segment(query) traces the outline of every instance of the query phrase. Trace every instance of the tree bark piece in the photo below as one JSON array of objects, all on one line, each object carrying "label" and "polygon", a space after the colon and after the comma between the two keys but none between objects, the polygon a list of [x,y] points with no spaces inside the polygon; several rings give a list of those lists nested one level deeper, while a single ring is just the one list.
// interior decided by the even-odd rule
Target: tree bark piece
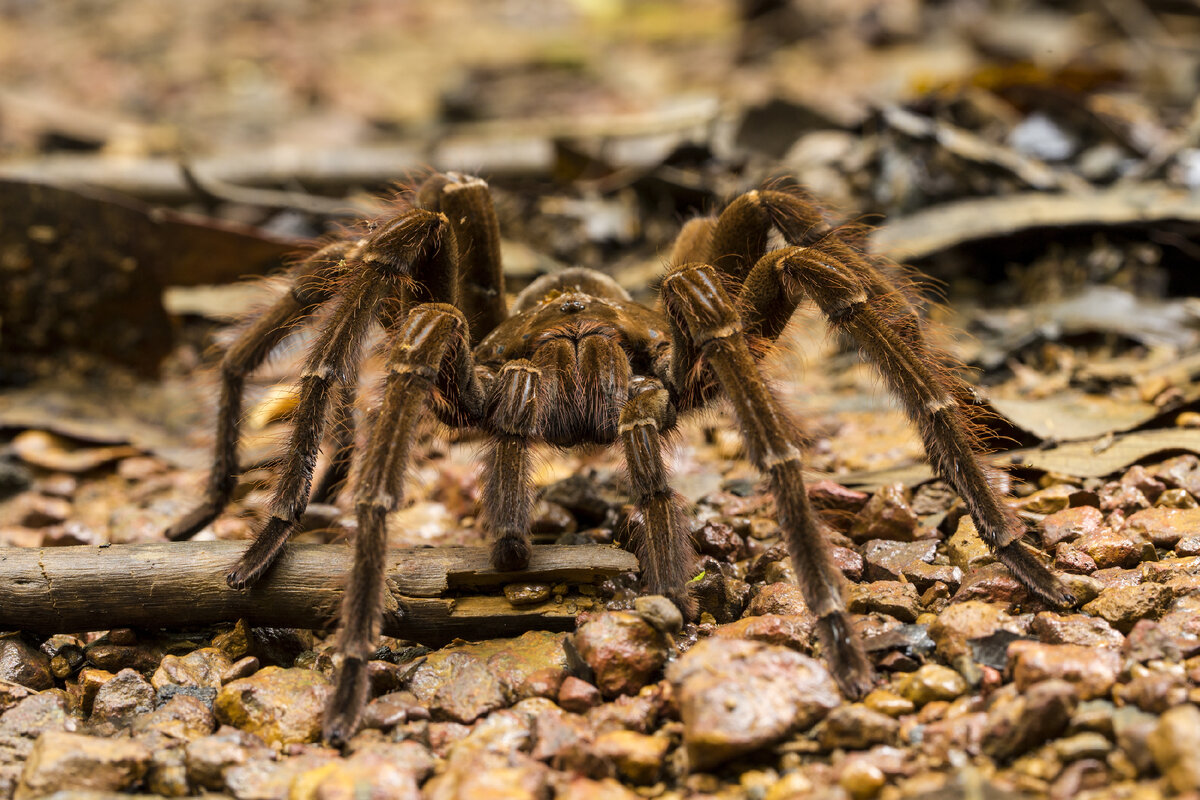
[{"label": "tree bark piece", "polygon": [[[246,547],[243,541],[191,542],[49,548],[0,548],[0,628],[47,633],[104,630],[121,627],[164,628],[190,627],[243,619],[253,626],[327,628],[335,622],[353,553],[348,545],[292,545],[258,585],[242,592],[229,588],[224,577]],[[536,629],[571,630],[575,616],[589,601],[581,595],[517,608],[498,595],[481,595],[480,591],[520,582],[590,584],[639,567],[635,555],[610,545],[536,546],[528,569],[504,574],[489,567],[487,547],[391,549],[388,559],[389,612],[403,606],[404,615],[385,614],[384,634],[437,646],[457,638],[491,638]]]}]

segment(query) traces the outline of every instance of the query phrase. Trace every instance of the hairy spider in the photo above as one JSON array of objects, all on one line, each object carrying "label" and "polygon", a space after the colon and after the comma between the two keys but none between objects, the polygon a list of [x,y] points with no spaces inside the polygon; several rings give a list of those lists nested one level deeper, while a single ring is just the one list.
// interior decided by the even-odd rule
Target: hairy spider
[{"label": "hairy spider", "polygon": [[[1022,583],[1050,604],[1062,605],[1072,600],[1056,578],[1020,540],[1024,528],[1002,500],[990,469],[982,463],[967,410],[972,394],[925,341],[918,316],[894,283],[823,220],[819,210],[798,191],[769,187],[738,196],[717,216],[687,222],[674,246],[657,309],[639,305],[608,276],[584,268],[569,269],[537,279],[506,308],[497,221],[486,183],[476,177],[434,175],[418,188],[414,203],[367,232],[324,247],[293,268],[290,292],[255,320],[224,357],[215,459],[204,501],[168,531],[170,539],[186,538],[212,520],[229,501],[235,482],[238,425],[245,377],[297,323],[327,301],[334,304],[311,348],[301,379],[291,438],[281,465],[268,519],[227,579],[236,589],[253,585],[274,562],[307,506],[315,461],[331,415],[336,458],[312,496],[326,498],[348,470],[358,363],[365,335],[374,323],[381,322],[390,343],[387,376],[359,461],[355,497],[358,526],[353,567],[342,609],[339,647],[343,659],[324,727],[326,740],[342,742],[355,732],[368,693],[367,664],[378,636],[384,604],[385,516],[404,502],[404,482],[421,422],[430,412],[451,428],[473,428],[489,435],[481,519],[494,537],[491,560],[497,570],[521,570],[530,558],[531,446],[543,442],[562,447],[620,442],[642,522],[640,549],[644,590],[665,595],[693,614],[687,586],[696,559],[684,504],[669,486],[662,443],[681,415],[727,397],[753,460],[777,501],[779,522],[806,601],[816,618],[821,649],[844,693],[857,698],[871,687],[871,667],[844,608],[842,579],[803,486],[800,433],[762,376],[756,359],[783,330],[802,298],[813,300],[833,327],[851,335],[905,406],[937,471],[962,496],[982,537]],[[786,244],[770,249],[774,232]]]}]

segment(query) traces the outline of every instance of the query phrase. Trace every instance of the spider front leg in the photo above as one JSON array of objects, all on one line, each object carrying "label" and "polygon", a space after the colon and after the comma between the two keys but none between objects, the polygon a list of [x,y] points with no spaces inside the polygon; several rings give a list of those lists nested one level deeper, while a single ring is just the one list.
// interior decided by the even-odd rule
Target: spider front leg
[{"label": "spider front leg", "polygon": [[444,215],[415,210],[402,214],[378,230],[361,248],[339,293],[341,299],[312,348],[302,374],[292,430],[271,504],[271,516],[227,578],[230,587],[241,589],[254,584],[278,557],[307,505],[315,463],[324,432],[328,408],[337,386],[354,386],[362,343],[384,297],[433,295],[432,299],[453,302],[455,282],[444,276],[455,274],[456,243]]},{"label": "spider front leg", "polygon": [[353,254],[356,243],[342,241],[332,244],[314,253],[295,268],[290,290],[258,317],[238,338],[223,357],[220,368],[221,388],[214,459],[203,501],[165,531],[169,540],[188,539],[218,516],[230,500],[236,484],[238,439],[246,376],[258,367],[283,338],[293,331],[297,323],[333,296],[335,279],[344,268],[345,259]]},{"label": "spider front leg", "polygon": [[331,743],[344,743],[355,731],[368,694],[367,663],[378,639],[385,600],[386,515],[403,504],[405,477],[420,427],[436,389],[450,402],[452,415],[458,419],[479,421],[484,404],[484,391],[473,365],[467,322],[459,310],[446,304],[423,304],[412,309],[396,335],[389,359],[382,403],[365,445],[356,493],[357,530],[353,565],[342,607],[339,649],[343,659],[324,722],[324,738]]},{"label": "spider front leg", "polygon": [[868,359],[875,364],[916,425],[934,468],[962,497],[981,537],[1021,582],[1043,600],[1057,607],[1073,605],[1074,599],[1057,578],[1020,540],[1024,529],[997,489],[994,473],[980,459],[981,447],[962,403],[964,384],[945,370],[942,359],[926,343],[911,309],[895,289],[864,259],[846,256],[844,244],[829,250],[816,247],[788,247],[766,255],[750,273],[777,282],[777,295],[786,295],[793,305],[803,293],[812,298],[834,326],[853,336]]},{"label": "spider front leg", "polygon": [[530,440],[537,435],[542,392],[542,371],[527,359],[506,362],[494,378],[487,405],[487,426],[494,436],[485,462],[486,477],[482,505],[484,525],[494,538],[491,553],[491,563],[496,570],[511,571],[526,568],[532,552],[529,535],[533,502],[533,492],[530,471]]},{"label": "spider front leg", "polygon": [[669,597],[688,618],[695,618],[697,602],[688,593],[688,582],[695,572],[696,552],[689,532],[687,514],[682,500],[669,486],[662,451],[663,434],[675,426],[676,413],[666,389],[656,380],[648,380],[641,390],[634,394],[621,411],[619,431],[635,502],[642,514],[642,531],[636,547],[642,563],[643,585],[648,592]]},{"label": "spider front leg", "polygon": [[817,633],[834,676],[845,695],[857,699],[871,688],[873,671],[845,610],[841,573],[833,562],[831,550],[812,509],[803,483],[800,435],[762,377],[746,343],[739,314],[712,266],[691,264],[677,268],[665,277],[662,289],[668,316],[677,336],[686,335],[700,352],[733,405],[753,464],[766,475],[778,507],[779,522],[806,602],[818,620]]}]

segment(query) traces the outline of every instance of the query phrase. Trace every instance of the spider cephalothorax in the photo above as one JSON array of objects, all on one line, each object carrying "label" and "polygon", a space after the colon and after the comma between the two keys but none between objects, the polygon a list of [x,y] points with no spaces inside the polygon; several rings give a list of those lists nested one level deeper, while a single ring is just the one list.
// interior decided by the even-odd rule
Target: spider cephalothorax
[{"label": "spider cephalothorax", "polygon": [[[640,517],[643,587],[693,611],[686,587],[696,561],[684,505],[671,489],[663,457],[664,437],[683,415],[723,397],[730,402],[750,454],[776,499],[779,523],[827,660],[846,695],[859,696],[871,686],[871,668],[844,608],[842,579],[802,483],[801,436],[761,376],[753,343],[777,339],[800,301],[808,298],[874,362],[917,426],[936,470],[960,493],[981,535],[997,555],[1034,594],[1055,605],[1071,600],[1058,581],[1020,541],[1023,528],[995,489],[966,416],[971,394],[926,343],[918,316],[892,282],[823,221],[818,209],[795,190],[765,189],[740,195],[719,216],[694,219],[680,232],[656,309],[640,305],[608,277],[587,269],[566,270],[534,281],[507,309],[496,219],[485,182],[454,174],[430,177],[416,193],[416,202],[359,238],[350,237],[319,250],[293,269],[291,291],[253,322],[224,357],[216,455],[205,501],[167,533],[182,539],[210,522],[229,501],[233,487],[243,380],[296,323],[327,302],[333,304],[305,362],[291,435],[266,523],[227,578],[233,587],[251,586],[274,562],[309,502],[313,469],[330,417],[337,458],[312,496],[325,498],[348,471],[357,371],[363,341],[372,325],[382,324],[391,349],[381,399],[358,458],[356,555],[341,615],[342,666],[325,723],[325,738],[342,742],[354,733],[368,693],[367,669],[384,609],[385,516],[403,503],[405,475],[422,420],[431,413],[452,427],[477,429],[488,435],[482,520],[493,537],[492,564],[501,571],[527,565],[531,508],[530,448],[541,441],[560,446],[621,444]],[[772,233],[782,236],[783,245],[771,250]]]}]

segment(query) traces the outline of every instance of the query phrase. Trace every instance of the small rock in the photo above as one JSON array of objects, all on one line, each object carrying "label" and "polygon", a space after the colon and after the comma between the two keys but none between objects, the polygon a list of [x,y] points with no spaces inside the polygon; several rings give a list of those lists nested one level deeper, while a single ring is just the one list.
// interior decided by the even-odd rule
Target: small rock
[{"label": "small rock", "polygon": [[692,534],[692,539],[700,553],[726,563],[733,563],[743,556],[745,549],[745,542],[734,530],[729,524],[715,520],[709,520]]},{"label": "small rock", "polygon": [[1200,555],[1200,535],[1190,535],[1181,538],[1175,547],[1175,552],[1178,557],[1192,557]]},{"label": "small rock", "polygon": [[909,623],[915,622],[919,613],[919,595],[914,585],[896,581],[876,581],[871,583],[851,585],[848,593],[847,602],[848,609],[854,613],[881,613]]},{"label": "small rock", "polygon": [[1124,632],[1129,632],[1137,621],[1143,619],[1155,619],[1162,615],[1172,600],[1172,590],[1163,584],[1151,583],[1144,583],[1136,586],[1117,586],[1103,590],[1099,597],[1084,606],[1084,612],[1106,619],[1115,629]]},{"label": "small rock", "polygon": [[146,773],[151,757],[151,750],[144,744],[135,740],[95,737],[66,732],[46,732],[38,738],[27,760],[15,796],[16,800],[45,796],[64,789],[81,790],[116,791],[130,787]]},{"label": "small rock", "polygon": [[1154,762],[1176,792],[1182,793],[1200,790],[1200,709],[1193,705],[1181,705],[1166,712],[1162,715],[1148,741]]},{"label": "small rock", "polygon": [[862,579],[864,564],[862,556],[856,551],[847,547],[833,545],[830,549],[833,563],[848,580],[856,582]]},{"label": "small rock", "polygon": [[662,772],[664,756],[672,744],[668,738],[621,730],[608,732],[597,737],[592,746],[596,755],[613,761],[620,776],[632,783],[646,785],[654,783]]},{"label": "small rock", "polygon": [[807,491],[811,503],[817,511],[833,511],[845,513],[858,513],[868,502],[871,496],[866,493],[848,488],[827,479],[824,479],[808,484]]},{"label": "small rock", "polygon": [[968,573],[953,598],[954,602],[959,603],[971,600],[977,600],[989,603],[1001,603],[1013,606],[1022,604],[1028,600],[1029,593],[1025,586],[1019,582],[1003,564],[997,562],[979,566]]},{"label": "small rock", "polygon": [[867,800],[876,796],[886,783],[886,776],[879,767],[864,759],[852,759],[847,761],[841,770],[838,780],[839,785],[855,800]]},{"label": "small rock", "polygon": [[865,750],[876,745],[891,745],[897,740],[901,725],[892,717],[859,703],[842,705],[832,710],[817,727],[817,737],[823,749]]},{"label": "small rock", "polygon": [[863,557],[865,564],[864,577],[870,581],[898,581],[911,567],[914,563],[931,563],[936,553],[937,541],[929,539],[912,542],[903,542],[884,540],[870,540],[863,547]]},{"label": "small rock", "polygon": [[634,610],[644,621],[656,630],[665,634],[677,634],[683,627],[683,617],[678,607],[666,597],[659,595],[652,596],[639,596],[634,601]]},{"label": "small rock", "polygon": [[1035,514],[1050,515],[1070,507],[1070,497],[1078,491],[1077,487],[1066,484],[1058,484],[1033,493],[1023,498],[1016,500],[1013,504],[1017,509]]},{"label": "small rock", "polygon": [[883,539],[903,541],[912,541],[915,537],[919,521],[910,504],[910,496],[904,484],[897,483],[880,487],[856,516],[850,530],[850,536],[857,542],[863,542],[874,539]]},{"label": "small rock", "polygon": [[418,700],[413,693],[406,691],[399,691],[382,695],[369,702],[364,712],[363,727],[387,730],[413,719],[430,719],[430,713]]},{"label": "small rock", "polygon": [[222,685],[238,679],[248,677],[258,671],[260,664],[259,660],[253,656],[246,656],[231,664],[220,676],[220,682]]},{"label": "small rock", "polygon": [[218,721],[254,734],[270,743],[286,744],[318,741],[320,734],[322,715],[325,703],[332,690],[329,679],[313,670],[266,667],[251,677],[237,680],[225,685],[216,697],[215,708]]},{"label": "small rock", "polygon": [[594,673],[597,686],[605,697],[611,698],[621,694],[632,694],[655,678],[666,662],[667,650],[661,634],[649,625],[638,615],[626,612],[605,612],[590,617],[578,627],[574,637],[575,648]]},{"label": "small rock", "polygon": [[427,706],[434,718],[470,723],[494,710],[502,708],[509,703],[504,685],[484,659],[469,652],[452,651],[437,659],[430,658],[416,670],[409,684],[410,689],[421,704]]},{"label": "small rock", "polygon": [[93,702],[91,714],[92,719],[120,724],[128,722],[136,715],[153,709],[156,693],[150,683],[139,673],[130,669],[124,669],[98,688]]},{"label": "small rock", "polygon": [[1051,679],[1034,684],[1021,693],[1014,692],[996,700],[989,712],[982,746],[984,752],[998,760],[1008,760],[1027,753],[1045,742],[1058,737],[1065,731],[1078,700],[1075,687],[1066,681]]},{"label": "small rock", "polygon": [[505,585],[503,589],[505,597],[511,605],[516,607],[541,603],[549,599],[551,592],[551,586],[547,584],[535,583],[514,583]]},{"label": "small rock", "polygon": [[1160,715],[1170,708],[1185,703],[1188,697],[1188,688],[1184,677],[1173,672],[1159,671],[1152,671],[1142,674],[1138,674],[1127,683],[1117,685],[1114,690],[1114,698],[1126,705],[1135,705],[1144,711]]},{"label": "small rock", "polygon": [[614,779],[608,778],[597,780],[578,776],[573,778],[559,792],[556,796],[556,800],[638,800],[639,796],[624,787]]},{"label": "small rock", "polygon": [[1089,647],[1068,644],[1054,645],[1022,640],[1013,642],[1009,647],[1010,663],[1014,680],[1019,689],[1023,691],[1038,682],[1049,679],[1063,679],[1076,686],[1081,699],[1090,699],[1105,696],[1115,683],[1120,670],[1120,653],[1112,648]]},{"label": "small rock", "polygon": [[950,701],[960,696],[967,691],[967,684],[964,678],[954,670],[938,664],[926,664],[914,672],[907,674],[900,678],[897,688],[898,693],[918,707],[933,701]]},{"label": "small rock", "polygon": [[794,729],[804,729],[815,723],[841,702],[835,683],[820,662],[784,648],[738,640],[710,639],[701,641],[668,668],[668,677],[675,691],[684,729],[683,735],[691,769],[703,770],[781,739]]},{"label": "small rock", "polygon": [[51,672],[51,659],[39,649],[14,636],[8,636],[0,640],[0,680],[9,681],[38,691],[54,687],[54,678]]},{"label": "small rock", "polygon": [[587,682],[573,676],[569,676],[564,679],[558,695],[558,704],[567,711],[578,713],[584,713],[589,709],[598,705],[603,701],[598,688]]},{"label": "small rock", "polygon": [[273,757],[273,751],[258,737],[232,727],[223,727],[214,734],[197,739],[188,743],[185,749],[185,766],[189,782],[200,788],[219,791],[225,788],[225,770],[254,761],[265,761]]},{"label": "small rock", "polygon": [[994,557],[990,549],[978,534],[973,521],[968,515],[964,515],[960,518],[956,531],[946,543],[947,556],[951,564],[960,568],[966,573],[970,573],[974,568],[994,561]]},{"label": "small rock", "polygon": [[1178,488],[1165,490],[1155,502],[1156,507],[1185,510],[1200,508],[1200,505],[1194,497],[1184,489]]},{"label": "small rock", "polygon": [[1053,549],[1060,543],[1073,541],[1078,538],[1095,532],[1100,529],[1103,523],[1104,515],[1099,509],[1092,506],[1081,506],[1061,510],[1049,515],[1041,522],[1043,546],[1048,550]]},{"label": "small rock", "polygon": [[160,665],[151,678],[151,683],[155,689],[160,689],[167,684],[174,684],[182,686],[198,686],[218,688],[222,685],[222,676],[232,665],[230,659],[223,650],[215,647],[208,647],[195,650],[181,657],[172,655],[164,656]]},{"label": "small rock", "polygon": [[1142,546],[1145,539],[1138,535],[1130,533],[1127,527],[1119,533],[1107,528],[1102,528],[1080,537],[1073,544],[1074,548],[1086,553],[1095,563],[1098,569],[1117,567],[1131,568],[1141,563]]},{"label": "small rock", "polygon": [[759,616],[768,614],[785,615],[811,615],[800,588],[792,583],[777,582],[763,586],[750,602],[745,612],[745,616]]},{"label": "small rock", "polygon": [[1104,486],[1101,492],[1101,511],[1120,511],[1127,515],[1149,508],[1151,503],[1144,493],[1135,487],[1121,485],[1117,483],[1109,483]]},{"label": "small rock", "polygon": [[1061,615],[1055,612],[1044,611],[1036,614],[1030,629],[1042,642],[1050,644],[1071,644],[1087,646],[1107,646],[1118,647],[1123,644],[1125,637],[1117,631],[1104,619],[1080,614]]},{"label": "small rock", "polygon": [[1153,771],[1155,764],[1149,742],[1160,720],[1158,716],[1146,713],[1134,707],[1127,706],[1115,710],[1112,716],[1113,733],[1120,752],[1137,773],[1147,774]]},{"label": "small rock", "polygon": [[1073,546],[1063,543],[1056,548],[1053,566],[1056,571],[1074,574],[1089,575],[1097,570],[1097,565],[1091,556]]},{"label": "small rock", "polygon": [[133,728],[135,734],[156,731],[178,740],[194,740],[211,734],[216,726],[215,716],[210,708],[199,699],[185,695],[176,695],[150,713],[141,715],[134,721]]},{"label": "small rock", "polygon": [[1108,738],[1099,733],[1091,731],[1085,731],[1058,740],[1054,744],[1054,749],[1059,758],[1064,762],[1072,762],[1084,759],[1092,759],[1103,760],[1112,749],[1112,744]]},{"label": "small rock", "polygon": [[557,538],[563,534],[576,532],[578,523],[568,510],[559,504],[542,499],[536,504],[531,522],[530,531],[534,536],[543,536]]},{"label": "small rock", "polygon": [[975,600],[949,605],[929,626],[928,633],[936,644],[938,654],[948,663],[954,663],[957,659],[973,654],[969,641],[985,637],[1012,625],[1012,617],[998,606]]},{"label": "small rock", "polygon": [[803,652],[811,649],[816,621],[810,614],[787,616],[768,614],[756,617],[745,617],[741,620],[716,627],[713,635],[724,638],[753,640],[786,647]]},{"label": "small rock", "polygon": [[910,700],[886,689],[880,688],[871,691],[862,701],[868,708],[892,717],[898,717],[912,713],[915,709],[915,704]]},{"label": "small rock", "polygon": [[1151,542],[1157,547],[1168,549],[1174,548],[1181,538],[1200,529],[1200,508],[1179,509],[1159,507],[1140,511],[1129,516],[1122,531],[1132,536],[1139,536]]}]

